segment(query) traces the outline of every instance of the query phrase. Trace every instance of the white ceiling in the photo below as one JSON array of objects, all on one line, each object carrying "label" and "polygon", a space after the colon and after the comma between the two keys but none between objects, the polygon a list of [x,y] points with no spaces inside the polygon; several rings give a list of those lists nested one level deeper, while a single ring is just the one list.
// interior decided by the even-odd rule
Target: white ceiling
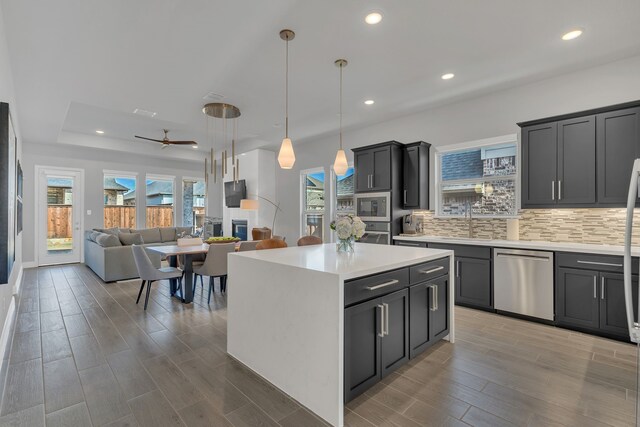
[{"label": "white ceiling", "polygon": [[[15,84],[22,136],[26,142],[79,144],[123,151],[137,143],[135,151],[161,152],[154,144],[133,139],[133,134],[161,137],[164,126],[172,129],[172,138],[206,141],[206,123],[202,112],[203,96],[212,91],[241,109],[240,151],[259,146],[277,147],[284,133],[284,43],[277,34],[283,28],[292,28],[297,36],[290,44],[290,134],[295,144],[336,131],[338,124],[338,70],[333,63],[336,58],[346,58],[344,101],[345,127],[354,128],[530,81],[640,53],[640,1],[632,0],[324,0],[320,1],[300,0],[85,0],[29,1],[1,0]],[[576,26],[586,29],[583,37],[564,43],[559,36]],[[363,22],[366,12],[380,9],[385,19],[373,27]],[[197,151],[187,147],[164,150],[168,155],[197,158]],[[131,114],[136,107],[159,113],[152,119]],[[439,77],[446,72],[456,73],[455,79],[444,81]],[[362,104],[369,97],[377,102],[372,107]],[[96,128],[107,132],[101,138],[95,134]]]}]

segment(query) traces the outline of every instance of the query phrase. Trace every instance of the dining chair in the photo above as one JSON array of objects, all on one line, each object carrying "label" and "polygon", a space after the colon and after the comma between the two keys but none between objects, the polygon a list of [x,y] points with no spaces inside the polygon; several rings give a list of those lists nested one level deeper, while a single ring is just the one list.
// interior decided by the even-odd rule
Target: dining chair
[{"label": "dining chair", "polygon": [[246,251],[256,250],[256,246],[260,243],[260,240],[256,240],[252,241],[244,241],[240,242],[238,250],[239,252]]},{"label": "dining chair", "polygon": [[287,243],[284,240],[272,238],[273,239],[268,239],[260,241],[256,246],[257,251],[258,250],[273,249],[280,248],[284,248],[288,247]]},{"label": "dining chair", "polygon": [[297,246],[319,245],[323,243],[322,239],[318,237],[307,235],[309,236],[304,236],[297,240]]},{"label": "dining chair", "polygon": [[194,273],[203,276],[209,276],[208,305],[210,302],[211,295],[213,291],[214,279],[217,276],[220,280],[220,284],[221,292],[226,291],[227,271],[227,254],[235,252],[235,243],[226,243],[224,244],[211,244],[209,248],[203,265],[194,268]]},{"label": "dining chair", "polygon": [[182,286],[182,277],[183,273],[180,269],[173,267],[156,268],[151,261],[144,247],[139,245],[133,244],[132,248],[134,260],[138,271],[139,276],[142,281],[138,296],[136,302],[138,304],[145,285],[147,286],[144,310],[148,309],[147,308],[152,283],[155,281],[170,279],[177,279],[179,284],[180,294],[184,300],[184,296]]},{"label": "dining chair", "polygon": [[264,227],[260,228],[253,228],[252,231],[252,236],[253,240],[262,240],[271,238],[271,231],[272,230],[267,227]]}]

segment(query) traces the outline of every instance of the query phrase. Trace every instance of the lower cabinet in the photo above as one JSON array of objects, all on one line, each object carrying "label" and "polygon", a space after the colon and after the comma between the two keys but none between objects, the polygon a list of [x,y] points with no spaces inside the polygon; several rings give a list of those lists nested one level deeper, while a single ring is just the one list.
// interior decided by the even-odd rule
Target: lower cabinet
[{"label": "lower cabinet", "polygon": [[492,309],[493,305],[491,275],[491,260],[460,257],[456,257],[456,303],[459,303],[480,308]]},{"label": "lower cabinet", "polygon": [[448,277],[444,276],[434,280],[421,283],[410,287],[409,292],[410,312],[410,336],[409,340],[410,348],[410,357],[412,358],[424,351],[431,345],[441,339],[448,334]]},{"label": "lower cabinet", "polygon": [[[556,278],[556,323],[561,326],[573,327],[607,335],[614,335],[622,337],[628,337],[623,274],[592,270],[558,267]],[[632,291],[634,301],[638,301],[638,276],[634,274]],[[633,314],[637,321],[637,312]]]},{"label": "lower cabinet", "polygon": [[351,400],[402,364],[409,360],[409,293],[407,288],[345,309],[345,401]]}]

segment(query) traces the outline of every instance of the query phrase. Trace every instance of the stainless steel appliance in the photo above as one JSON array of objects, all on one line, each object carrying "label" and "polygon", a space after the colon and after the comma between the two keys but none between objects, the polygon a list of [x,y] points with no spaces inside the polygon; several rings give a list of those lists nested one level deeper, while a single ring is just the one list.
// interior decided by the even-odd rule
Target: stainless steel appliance
[{"label": "stainless steel appliance", "polygon": [[493,248],[494,270],[493,274],[494,282],[494,306],[496,310],[529,316],[552,321],[554,320],[554,286],[553,253],[549,252]]},{"label": "stainless steel appliance", "polygon": [[404,216],[403,221],[403,234],[415,234],[418,232],[417,227],[417,221],[413,214],[408,214]]},{"label": "stainless steel appliance", "polygon": [[380,193],[360,193],[355,195],[356,215],[360,217],[363,221],[372,221],[391,222],[391,192],[382,192]]},{"label": "stainless steel appliance", "polygon": [[387,245],[391,244],[391,234],[390,223],[386,222],[375,222],[365,221],[366,226],[365,233],[359,240],[359,242],[364,243],[382,244]]}]

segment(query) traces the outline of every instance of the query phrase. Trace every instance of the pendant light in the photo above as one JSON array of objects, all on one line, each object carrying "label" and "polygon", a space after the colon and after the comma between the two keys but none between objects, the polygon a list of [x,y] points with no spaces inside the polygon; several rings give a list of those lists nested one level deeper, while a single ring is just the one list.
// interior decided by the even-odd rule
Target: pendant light
[{"label": "pendant light", "polygon": [[340,111],[339,115],[340,119],[339,144],[339,149],[337,152],[333,167],[335,172],[337,176],[342,176],[346,173],[349,168],[345,152],[343,148],[342,139],[342,98],[343,76],[343,68],[347,66],[348,62],[344,59],[339,59],[335,61],[335,65],[340,68]]},{"label": "pendant light", "polygon": [[278,160],[279,164],[282,169],[292,169],[295,162],[295,154],[293,149],[292,142],[288,134],[288,58],[288,45],[289,41],[294,39],[295,34],[292,30],[285,29],[280,32],[280,38],[286,42],[286,72],[285,76],[286,80],[285,91],[285,137],[282,142],[278,156]]}]

